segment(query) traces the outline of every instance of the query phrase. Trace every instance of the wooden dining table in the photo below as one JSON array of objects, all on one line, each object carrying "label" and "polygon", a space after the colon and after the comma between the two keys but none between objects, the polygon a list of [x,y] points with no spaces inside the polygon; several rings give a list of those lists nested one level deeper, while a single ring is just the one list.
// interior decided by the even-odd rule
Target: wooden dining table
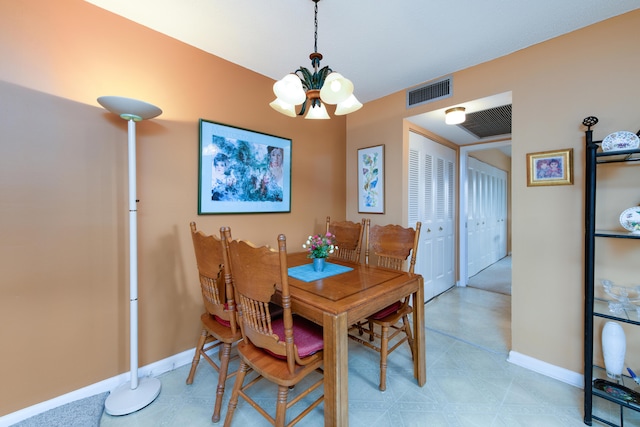
[{"label": "wooden dining table", "polygon": [[[293,312],[323,326],[324,346],[324,412],[325,426],[340,427],[348,426],[348,330],[350,326],[385,307],[412,294],[414,345],[414,377],[421,388],[426,382],[425,336],[424,325],[424,298],[423,279],[421,275],[328,258],[328,262],[350,267],[349,271],[321,279],[307,282],[289,276],[291,303]],[[287,254],[288,268],[311,263],[305,252]]]}]

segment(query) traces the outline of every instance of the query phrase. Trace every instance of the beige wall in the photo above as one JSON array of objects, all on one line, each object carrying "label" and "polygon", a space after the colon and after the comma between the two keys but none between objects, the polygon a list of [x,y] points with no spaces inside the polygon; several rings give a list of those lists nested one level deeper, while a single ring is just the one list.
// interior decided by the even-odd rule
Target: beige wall
[{"label": "beige wall", "polygon": [[[638,114],[640,54],[635,36],[640,20],[640,10],[454,74],[454,98],[405,111],[404,91],[373,102],[348,117],[320,123],[283,117],[266,106],[272,99],[271,80],[132,23],[79,0],[60,2],[24,1],[0,3],[0,214],[0,270],[3,274],[0,290],[0,341],[2,345],[0,416],[128,371],[127,235],[125,123],[101,109],[94,100],[101,95],[125,95],[154,103],[165,110],[160,118],[138,124],[138,178],[140,251],[140,365],[144,365],[195,346],[201,305],[188,229],[191,219],[209,233],[230,224],[236,237],[247,237],[260,244],[274,242],[276,233],[285,232],[294,250],[310,231],[319,231],[326,215],[357,220],[356,149],[385,143],[386,165],[386,214],[370,216],[378,223],[406,221],[407,131],[403,117],[511,90],[513,94],[513,350],[572,371],[582,372],[582,292],[583,117],[598,115],[597,139],[617,130],[635,130],[640,122]],[[292,213],[288,214],[196,216],[198,118],[203,118],[293,139]],[[575,186],[527,188],[525,180],[525,153],[570,147],[575,148]],[[602,268],[602,274],[624,285],[634,283],[624,267],[639,255],[636,246],[611,251],[620,268]],[[616,214],[639,201],[637,194],[623,194],[612,189],[604,198],[609,206],[601,221],[616,222]],[[613,180],[633,192],[636,182],[613,174]]]},{"label": "beige wall", "polygon": [[511,158],[498,149],[490,149],[484,150],[473,151],[469,153],[469,156],[502,170],[509,174],[511,169]]},{"label": "beige wall", "polygon": [[[127,123],[98,106],[96,98],[105,94],[138,98],[157,105],[165,111],[159,118],[137,124],[139,224],[140,367],[194,347],[199,334],[199,317],[202,307],[188,225],[194,219],[200,229],[215,234],[223,224],[231,226],[235,237],[250,239],[259,244],[275,244],[278,233],[286,233],[290,250],[298,251],[309,233],[322,230],[326,215],[345,220],[345,117],[319,122],[288,118],[270,109],[273,81],[140,26],[80,0],[58,2],[28,1],[0,3],[0,272],[0,325],[1,359],[0,416],[129,371],[128,332],[128,288]],[[292,213],[197,216],[198,120],[202,118],[292,139]]]},{"label": "beige wall", "polygon": [[[407,163],[400,151],[406,152],[407,136],[400,136],[403,118],[512,90],[513,102],[512,179],[512,242],[513,258],[512,351],[579,373],[583,372],[583,280],[584,128],[581,124],[583,118],[593,114],[601,120],[595,128],[596,140],[618,130],[636,131],[640,124],[638,70],[640,66],[640,46],[637,42],[637,29],[640,24],[640,11],[635,11],[453,74],[453,97],[406,111],[404,91],[367,104],[362,110],[349,118],[347,133],[347,167],[354,161],[357,148],[386,143],[386,153],[394,153],[386,159],[386,183],[388,206],[395,207],[384,215],[373,217],[376,222],[406,222],[406,200],[399,200],[406,191]],[[575,186],[526,187],[526,153],[573,147]],[[608,216],[599,220],[614,229],[617,225],[617,215],[627,207],[638,203],[637,177],[627,175],[626,181],[619,174],[612,172],[617,181],[613,185],[622,185],[628,192],[611,192],[598,198],[606,201]],[[613,252],[628,263],[616,262],[622,268],[601,268],[595,274],[631,287],[638,280],[628,268],[640,254],[638,246],[627,245]],[[347,198],[347,217],[357,216],[357,204],[354,198]],[[347,175],[347,195],[355,186],[355,175]],[[637,351],[629,350],[627,362],[637,366]]]}]

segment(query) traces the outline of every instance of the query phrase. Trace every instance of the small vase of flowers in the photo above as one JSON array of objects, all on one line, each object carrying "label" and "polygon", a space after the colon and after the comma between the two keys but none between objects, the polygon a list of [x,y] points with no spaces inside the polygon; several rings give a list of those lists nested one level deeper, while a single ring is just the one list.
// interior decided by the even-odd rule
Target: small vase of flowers
[{"label": "small vase of flowers", "polygon": [[309,236],[306,242],[302,245],[308,252],[307,257],[313,259],[314,271],[322,271],[324,268],[325,261],[328,256],[334,252],[338,248],[335,244],[335,237],[332,233],[327,233],[322,235],[318,234],[313,236]]}]

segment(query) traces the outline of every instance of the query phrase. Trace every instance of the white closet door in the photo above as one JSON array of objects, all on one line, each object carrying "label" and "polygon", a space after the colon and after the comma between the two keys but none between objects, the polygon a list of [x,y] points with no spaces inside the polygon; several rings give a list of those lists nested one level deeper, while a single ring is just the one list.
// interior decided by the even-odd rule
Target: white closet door
[{"label": "white closet door", "polygon": [[454,220],[455,214],[456,187],[455,185],[456,155],[455,151],[410,131],[409,166],[408,225],[414,228],[417,221],[421,221],[422,225],[415,272],[423,275],[425,287],[425,302],[454,286],[455,236]]},{"label": "white closet door", "polygon": [[507,176],[506,172],[478,160],[470,157],[467,164],[467,183],[468,191],[467,230],[468,258],[467,269],[469,278],[506,255],[506,182]]}]

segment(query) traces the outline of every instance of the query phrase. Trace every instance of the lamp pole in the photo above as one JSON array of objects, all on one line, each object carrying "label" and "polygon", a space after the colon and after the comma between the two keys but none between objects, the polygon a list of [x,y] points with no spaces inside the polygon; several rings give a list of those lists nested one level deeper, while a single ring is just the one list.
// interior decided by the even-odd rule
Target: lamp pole
[{"label": "lamp pole", "polygon": [[128,122],[128,159],[129,233],[129,294],[130,316],[130,381],[120,385],[110,393],[105,402],[105,411],[111,415],[126,415],[143,408],[153,402],[160,393],[161,383],[157,378],[138,378],[138,268],[137,245],[137,205],[136,182],[136,122],[155,117],[161,114],[162,110],[155,106],[135,99],[112,96],[98,97],[98,102],[107,110],[118,115]]}]

